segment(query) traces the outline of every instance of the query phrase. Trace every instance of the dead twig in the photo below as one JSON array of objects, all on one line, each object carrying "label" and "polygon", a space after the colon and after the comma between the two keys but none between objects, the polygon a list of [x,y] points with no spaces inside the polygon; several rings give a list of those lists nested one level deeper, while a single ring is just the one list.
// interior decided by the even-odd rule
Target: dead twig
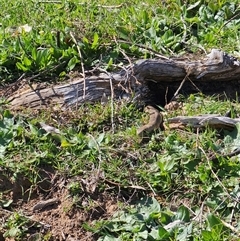
[{"label": "dead twig", "polygon": [[155,197],[156,196],[158,195],[156,193],[149,182],[146,182],[149,187],[153,193]]},{"label": "dead twig", "polygon": [[82,54],[78,44],[75,37],[74,36],[72,32],[70,32],[70,35],[73,41],[76,46],[76,48],[77,48],[81,63],[82,73],[83,81],[84,79],[83,86],[83,100],[85,99],[86,95],[86,80],[85,71],[84,67]]},{"label": "dead twig", "polygon": [[184,16],[181,16],[181,20],[183,24],[183,33],[184,31],[182,39],[182,43],[186,42],[187,34],[187,28],[186,23],[183,17]]},{"label": "dead twig", "polygon": [[121,40],[117,40],[118,43],[125,43],[130,44],[134,46],[136,46],[140,48],[142,48],[146,50],[147,50],[152,53],[156,56],[163,59],[169,60],[169,58],[165,56],[161,55],[156,51],[152,49],[151,48],[141,44],[133,43],[129,41]]},{"label": "dead twig", "polygon": [[218,158],[221,158],[219,157],[224,158],[230,158],[240,154],[240,148],[239,148],[234,151],[230,153],[222,155],[218,154],[220,155],[215,155],[209,158],[210,161],[218,161]]},{"label": "dead twig", "polygon": [[[11,90],[14,89],[13,91],[16,91],[17,87],[18,89],[17,85],[21,82],[24,77],[25,77],[26,73],[23,73],[14,83],[10,84],[5,92],[5,96],[7,97],[9,92],[10,92],[10,88]],[[25,80],[23,84],[27,83],[26,82],[26,80]]]},{"label": "dead twig", "polygon": [[40,76],[41,76],[46,73],[48,72],[52,72],[50,71],[54,70],[67,62],[68,61],[64,61],[56,65],[49,69],[46,69],[42,71],[37,74],[27,78],[28,83],[29,82],[35,79]]},{"label": "dead twig", "polygon": [[128,185],[126,186],[119,183],[114,182],[109,180],[105,178],[104,177],[104,181],[108,183],[119,187],[123,187],[135,189],[142,190],[146,191],[146,188],[136,185]]},{"label": "dead twig", "polygon": [[239,12],[233,16],[225,23],[220,27],[217,33],[218,35],[222,29],[229,23],[234,19],[240,15],[240,12]]},{"label": "dead twig", "polygon": [[198,91],[201,93],[202,92],[195,84],[189,77],[188,75],[187,77],[188,79],[191,83],[196,89]]},{"label": "dead twig", "polygon": [[168,103],[167,99],[168,91],[168,86],[166,87],[165,96],[165,105],[169,104]]},{"label": "dead twig", "polygon": [[110,73],[103,69],[99,68],[99,70],[105,73],[109,76],[110,89],[111,93],[111,103],[110,101],[111,107],[111,120],[112,130],[114,133],[114,91],[112,81],[114,79],[111,73]]},{"label": "dead twig", "polygon": [[44,0],[46,1],[43,0],[38,2],[39,3],[58,3],[58,4],[62,3],[62,1],[54,0]]},{"label": "dead twig", "polygon": [[176,97],[179,93],[179,92],[181,89],[183,85],[188,77],[189,73],[186,74],[186,75],[180,84],[180,85],[174,94],[170,101],[170,102],[176,98]]},{"label": "dead twig", "polygon": [[111,97],[111,102],[110,100],[111,108],[111,119],[112,131],[114,134],[114,103],[113,101],[114,97],[114,93],[112,81],[112,79],[111,77],[109,81],[110,83]]},{"label": "dead twig", "polygon": [[236,233],[239,238],[240,236],[240,232],[238,230],[228,223],[224,222],[226,221],[221,220],[221,221],[223,224],[225,226],[235,233]]},{"label": "dead twig", "polygon": [[122,3],[118,5],[96,5],[99,7],[112,9],[116,8],[120,8],[125,4]]},{"label": "dead twig", "polygon": [[[35,91],[31,83],[30,82],[35,79],[45,74],[46,73],[50,72],[56,69],[62,65],[63,65],[67,62],[65,61],[62,62],[56,65],[49,69],[48,68],[30,77],[27,77],[22,84],[23,85],[27,83],[32,90]],[[12,88],[17,86],[23,79],[26,75],[26,73],[25,73],[21,75],[15,82],[10,85],[9,86],[7,90],[5,91],[5,95],[6,97],[10,89],[12,89]],[[41,96],[38,97],[41,99]],[[38,93],[35,94],[39,95]],[[13,90],[16,91],[16,90],[17,89]]]}]

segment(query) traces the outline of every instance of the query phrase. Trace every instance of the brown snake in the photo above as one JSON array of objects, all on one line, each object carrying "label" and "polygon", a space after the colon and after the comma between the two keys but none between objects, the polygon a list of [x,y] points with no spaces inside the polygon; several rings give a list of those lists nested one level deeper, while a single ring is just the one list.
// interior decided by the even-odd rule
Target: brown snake
[{"label": "brown snake", "polygon": [[142,136],[144,132],[150,132],[159,128],[162,127],[163,121],[163,117],[161,113],[155,108],[149,105],[144,108],[144,112],[148,113],[150,117],[148,123],[140,127],[137,131],[137,135]]}]

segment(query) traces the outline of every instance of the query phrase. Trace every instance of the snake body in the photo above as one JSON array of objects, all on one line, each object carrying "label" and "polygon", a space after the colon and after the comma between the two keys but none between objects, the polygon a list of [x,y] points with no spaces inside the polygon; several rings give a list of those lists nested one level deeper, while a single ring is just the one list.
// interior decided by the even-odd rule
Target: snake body
[{"label": "snake body", "polygon": [[150,132],[157,129],[161,127],[163,123],[163,117],[161,113],[155,108],[152,106],[149,105],[144,108],[144,112],[148,113],[150,117],[148,123],[142,126],[137,130],[137,134],[140,136],[142,136],[144,132]]}]

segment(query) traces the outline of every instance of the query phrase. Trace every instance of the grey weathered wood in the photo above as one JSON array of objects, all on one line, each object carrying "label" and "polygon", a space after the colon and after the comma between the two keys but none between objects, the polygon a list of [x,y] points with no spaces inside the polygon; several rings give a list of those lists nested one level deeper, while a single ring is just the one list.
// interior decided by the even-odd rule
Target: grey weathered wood
[{"label": "grey weathered wood", "polygon": [[168,119],[169,126],[175,126],[172,124],[178,124],[184,126],[190,126],[194,128],[202,128],[208,126],[212,128],[220,129],[234,129],[237,123],[240,123],[240,119],[238,118],[233,119],[231,118],[215,114],[205,114],[207,115],[189,116],[179,116],[171,118]]},{"label": "grey weathered wood", "polygon": [[[148,98],[159,101],[163,101],[168,90],[175,92],[181,82],[186,76],[190,79],[192,83],[188,83],[189,86],[184,85],[184,89],[188,93],[194,89],[193,82],[201,89],[204,84],[209,86],[209,91],[212,92],[219,87],[219,82],[232,83],[231,81],[235,81],[237,89],[239,85],[238,81],[240,78],[240,62],[235,58],[221,51],[214,49],[206,58],[195,61],[191,61],[187,59],[180,58],[170,59],[152,59],[140,60],[127,68],[115,73],[109,73],[105,72],[95,76],[88,77],[84,80],[81,76],[68,79],[65,84],[59,84],[54,86],[42,88],[38,86],[22,90],[20,89],[12,94],[8,99],[12,107],[18,108],[23,107],[41,108],[45,106],[58,106],[62,108],[77,106],[85,102],[91,102],[100,101],[103,95],[105,95],[110,98],[112,95],[115,99],[124,98],[135,98],[135,100],[147,100]],[[230,92],[234,89],[231,87],[228,91]],[[235,91],[240,92],[240,87]],[[215,83],[216,89],[212,83]],[[223,87],[224,92],[227,89]]]}]

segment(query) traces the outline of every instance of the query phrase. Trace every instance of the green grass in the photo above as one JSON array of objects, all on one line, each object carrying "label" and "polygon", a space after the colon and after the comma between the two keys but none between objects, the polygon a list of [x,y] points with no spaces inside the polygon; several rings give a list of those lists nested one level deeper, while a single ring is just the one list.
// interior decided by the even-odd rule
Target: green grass
[{"label": "green grass", "polygon": [[[119,203],[120,212],[115,213],[114,217],[92,223],[85,223],[85,228],[98,235],[98,240],[217,240],[239,240],[239,198],[239,183],[240,173],[239,156],[228,159],[219,157],[215,163],[209,159],[214,152],[225,154],[239,146],[239,125],[232,131],[217,131],[210,128],[197,132],[189,128],[183,131],[175,130],[157,131],[149,135],[149,141],[141,143],[135,132],[144,120],[141,112],[132,104],[114,102],[113,108],[109,102],[106,106],[99,104],[81,106],[78,110],[61,113],[48,110],[33,114],[26,111],[18,114],[9,112],[6,104],[1,104],[0,117],[0,169],[3,175],[10,179],[13,183],[23,176],[30,182],[30,188],[33,193],[43,180],[42,171],[49,167],[69,180],[68,191],[73,200],[73,206],[88,211],[79,200],[82,195],[87,195],[90,201],[92,197],[74,178],[78,177],[84,180],[90,179],[100,171],[104,177],[99,178],[96,189],[101,193],[110,193]],[[220,48],[229,53],[235,54],[239,53],[240,6],[238,1],[184,1],[148,1],[144,3],[140,1],[113,1],[101,1],[94,3],[74,1],[60,1],[60,3],[44,3],[40,1],[23,1],[18,0],[1,3],[0,48],[0,83],[4,85],[16,81],[23,73],[28,77],[42,72],[38,80],[61,80],[72,70],[79,70],[81,61],[86,69],[90,69],[99,64],[102,68],[113,70],[124,64],[129,64],[122,53],[126,54],[132,59],[155,57],[153,50],[165,56],[194,53],[213,48]],[[183,97],[183,108],[166,114],[165,121],[170,117],[180,115],[215,114],[224,114],[228,111],[239,111],[239,104],[213,97],[198,94]],[[4,225],[6,236],[13,236],[20,240],[27,231],[24,218],[15,213]],[[13,208],[7,190],[0,190],[0,206]],[[61,133],[48,133],[41,126],[41,122],[58,128]],[[25,24],[31,26],[33,30],[21,32],[16,28]],[[98,5],[117,5],[122,3],[121,7],[108,8]],[[81,60],[75,43],[75,39],[83,54]],[[152,49],[152,52],[138,46],[140,44]],[[130,199],[132,205],[126,205]],[[232,231],[226,224],[231,224]],[[134,190],[133,185],[139,188]],[[60,34],[59,40],[56,33]],[[28,198],[31,199],[31,191]]]},{"label": "green grass", "polygon": [[[74,1],[60,1],[60,3],[37,1],[28,2],[18,0],[1,3],[0,54],[0,70],[2,83],[15,80],[23,73],[30,75],[48,69],[48,76],[43,76],[54,78],[62,77],[82,61],[87,69],[99,64],[103,67],[110,69],[121,63],[127,61],[123,59],[122,51],[132,58],[154,57],[154,53],[138,46],[143,45],[161,54],[168,55],[199,51],[203,49],[220,48],[230,53],[239,53],[239,18],[238,14],[239,8],[238,1],[214,1],[201,1],[185,4],[180,1],[166,1],[162,3],[153,0],[144,3],[137,1],[131,3],[120,1],[122,7],[108,8],[100,5],[114,5],[118,3],[105,2],[93,3]],[[32,28],[30,32],[17,29],[26,24]],[[75,44],[75,39],[81,50],[82,58],[81,60]]]},{"label": "green grass", "polygon": [[[199,133],[188,131],[173,131],[157,132],[150,136],[149,142],[140,144],[136,134],[136,129],[141,122],[141,114],[131,106],[119,105],[114,105],[115,130],[113,134],[109,125],[109,114],[110,106],[103,106],[99,105],[86,107],[79,110],[78,115],[78,124],[70,119],[63,125],[53,125],[61,130],[61,134],[50,134],[41,129],[37,123],[45,120],[45,114],[41,117],[32,119],[29,117],[13,116],[6,111],[2,113],[1,128],[2,137],[1,146],[1,166],[5,173],[14,173],[13,179],[23,174],[35,187],[41,180],[40,170],[45,166],[51,166],[64,176],[71,177],[78,176],[87,179],[99,169],[107,180],[118,183],[130,196],[134,189],[126,187],[134,185],[143,188],[147,191],[139,190],[139,198],[143,195],[154,192],[156,196],[163,199],[160,211],[154,206],[144,220],[134,217],[141,211],[125,210],[123,214],[134,218],[136,225],[148,225],[137,232],[131,227],[129,232],[130,220],[123,229],[118,226],[119,221],[105,221],[90,229],[102,236],[116,235],[115,230],[121,237],[128,236],[128,240],[133,240],[136,235],[140,237],[142,231],[151,240],[150,235],[157,237],[157,230],[162,232],[170,238],[167,240],[180,240],[181,235],[191,237],[195,240],[210,240],[202,236],[213,236],[217,229],[221,229],[217,240],[230,240],[231,230],[225,227],[220,220],[227,222],[231,219],[230,214],[234,210],[233,216],[235,221],[239,220],[238,204],[234,205],[234,201],[239,192],[239,175],[240,171],[239,158],[235,157],[229,160],[221,158],[216,162],[208,161],[211,154],[217,151],[224,153],[229,151],[229,147],[235,148],[239,146],[239,128],[231,132],[220,133],[214,130],[207,129]],[[183,111],[185,115],[203,113],[218,113],[219,108],[223,113],[229,110],[230,103],[217,101],[213,97],[206,98],[202,95],[194,95],[185,100]],[[85,191],[74,181],[69,184],[69,192],[77,200]],[[183,222],[180,227],[169,230],[163,227],[179,219],[179,215],[187,215],[187,218],[180,218]],[[103,180],[98,183],[98,189],[104,191],[107,183]],[[188,105],[197,105],[195,111],[188,112]],[[192,220],[200,211],[201,222]],[[91,114],[80,118],[87,107]],[[176,206],[179,214],[170,211],[172,205]],[[167,221],[162,221],[166,212],[170,215]],[[106,232],[106,227],[111,224],[115,227]],[[208,223],[210,218],[205,215],[211,215],[214,225]],[[113,195],[117,195],[117,188],[110,191]],[[186,203],[174,200],[176,198],[187,201]],[[48,124],[54,120],[48,119]],[[109,131],[102,131],[108,127]],[[240,106],[236,106],[237,111]],[[220,228],[215,226],[220,224]],[[186,233],[190,229],[190,233]]]}]

